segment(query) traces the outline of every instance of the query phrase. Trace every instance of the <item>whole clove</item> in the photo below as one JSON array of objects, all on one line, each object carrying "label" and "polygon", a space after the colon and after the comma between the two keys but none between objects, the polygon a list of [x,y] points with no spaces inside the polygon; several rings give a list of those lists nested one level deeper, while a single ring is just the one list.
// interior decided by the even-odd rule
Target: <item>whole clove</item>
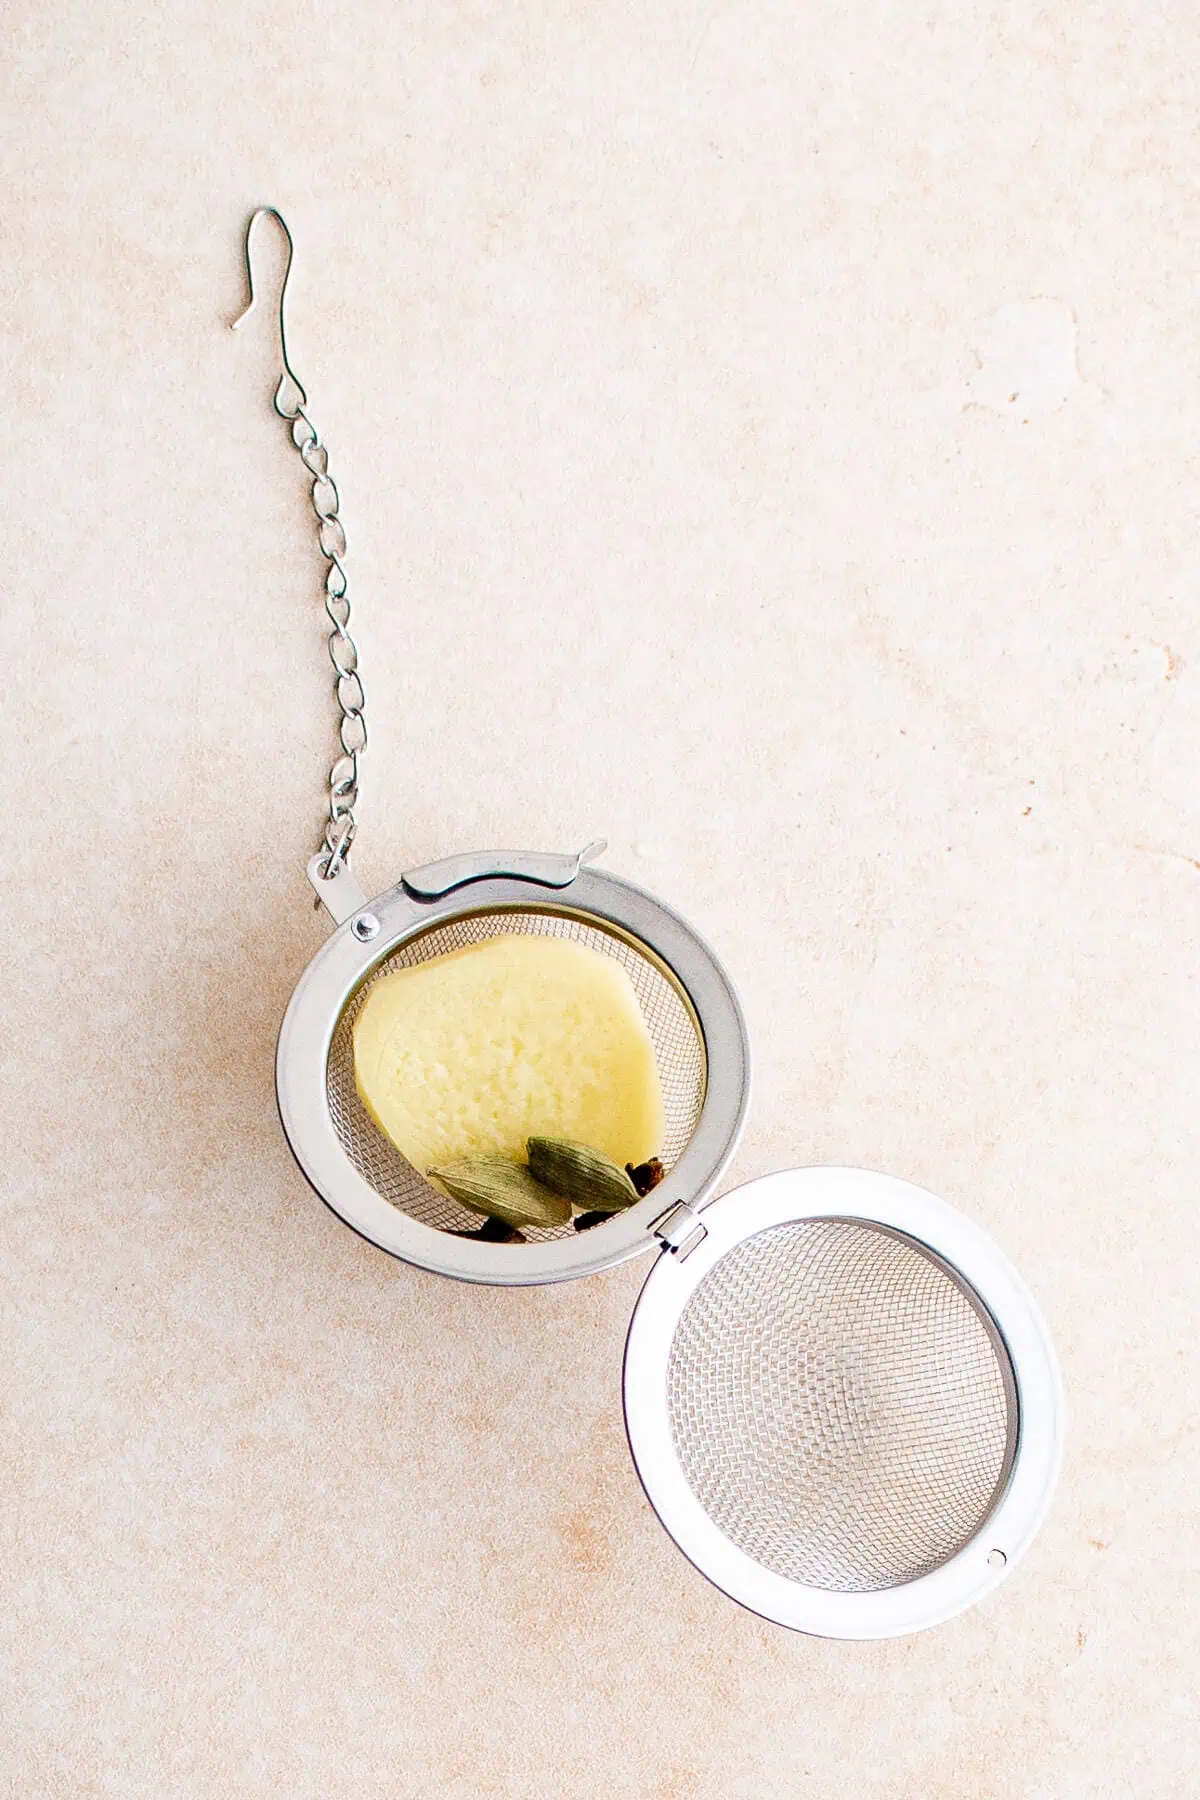
[{"label": "whole clove", "polygon": [[521,1232],[504,1221],[495,1217],[488,1217],[481,1226],[473,1230],[463,1229],[454,1230],[451,1234],[464,1238],[487,1243],[524,1243],[528,1241]]},{"label": "whole clove", "polygon": [[645,1197],[663,1180],[665,1173],[664,1165],[659,1158],[653,1157],[639,1165],[626,1164],[626,1172],[639,1197]]}]

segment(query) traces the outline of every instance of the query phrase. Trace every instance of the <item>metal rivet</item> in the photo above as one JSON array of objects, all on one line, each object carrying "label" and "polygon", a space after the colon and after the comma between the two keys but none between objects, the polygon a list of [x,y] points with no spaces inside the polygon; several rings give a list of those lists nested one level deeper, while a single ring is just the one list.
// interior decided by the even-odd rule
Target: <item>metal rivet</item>
[{"label": "metal rivet", "polygon": [[353,921],[351,928],[354,935],[361,941],[369,941],[377,935],[380,929],[379,919],[369,912],[362,914]]}]

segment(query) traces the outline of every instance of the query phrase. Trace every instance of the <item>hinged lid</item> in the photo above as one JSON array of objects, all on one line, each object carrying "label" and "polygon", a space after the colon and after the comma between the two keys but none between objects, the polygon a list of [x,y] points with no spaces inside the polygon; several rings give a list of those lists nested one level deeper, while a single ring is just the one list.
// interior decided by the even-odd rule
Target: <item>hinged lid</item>
[{"label": "hinged lid", "polygon": [[856,1639],[897,1635],[938,1622],[973,1603],[997,1583],[1027,1547],[1046,1509],[1060,1459],[1062,1393],[1050,1338],[1024,1285],[995,1245],[964,1216],[915,1186],[887,1176],[847,1169],[808,1169],[761,1177],[705,1206],[696,1226],[667,1214],[658,1224],[666,1247],[647,1278],[630,1323],[624,1370],[624,1413],[635,1465],[651,1503],[667,1530],[696,1567],[732,1598],[777,1623],[823,1635]]}]

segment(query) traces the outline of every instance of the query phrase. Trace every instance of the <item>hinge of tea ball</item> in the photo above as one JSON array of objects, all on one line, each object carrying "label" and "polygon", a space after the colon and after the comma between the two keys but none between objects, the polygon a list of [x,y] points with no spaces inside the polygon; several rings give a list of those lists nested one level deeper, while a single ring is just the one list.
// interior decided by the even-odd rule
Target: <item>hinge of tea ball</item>
[{"label": "hinge of tea ball", "polygon": [[653,1234],[659,1238],[668,1250],[682,1260],[707,1236],[707,1230],[693,1208],[683,1201],[674,1204],[649,1227]]}]

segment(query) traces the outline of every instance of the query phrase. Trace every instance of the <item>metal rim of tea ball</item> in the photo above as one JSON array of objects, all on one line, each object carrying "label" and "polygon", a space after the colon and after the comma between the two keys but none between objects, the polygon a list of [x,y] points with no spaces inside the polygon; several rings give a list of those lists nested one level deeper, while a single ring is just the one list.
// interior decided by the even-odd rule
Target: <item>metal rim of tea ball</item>
[{"label": "metal rim of tea ball", "polygon": [[[483,1284],[529,1285],[596,1273],[661,1244],[656,1226],[679,1207],[700,1207],[713,1191],[739,1142],[749,1101],[749,1047],[744,1018],[731,981],[710,949],[675,912],[631,883],[572,858],[520,856],[464,857],[407,874],[395,888],[366,902],[344,866],[332,882],[320,872],[320,854],[310,864],[311,883],[341,923],[301,976],[285,1015],[277,1046],[276,1087],[282,1125],[299,1166],[320,1198],[356,1232],[386,1252],[433,1272]],[[355,1152],[364,1139],[382,1138],[364,1114],[349,1131],[330,1105],[330,1058],[340,1022],[367,980],[407,946],[458,922],[531,917],[576,922],[590,936],[647,963],[677,994],[702,1063],[697,1115],[664,1181],[645,1198],[592,1230],[519,1245],[480,1243],[422,1221],[385,1197],[362,1170],[372,1165]],[[484,873],[506,865],[537,869],[542,878]]]}]

